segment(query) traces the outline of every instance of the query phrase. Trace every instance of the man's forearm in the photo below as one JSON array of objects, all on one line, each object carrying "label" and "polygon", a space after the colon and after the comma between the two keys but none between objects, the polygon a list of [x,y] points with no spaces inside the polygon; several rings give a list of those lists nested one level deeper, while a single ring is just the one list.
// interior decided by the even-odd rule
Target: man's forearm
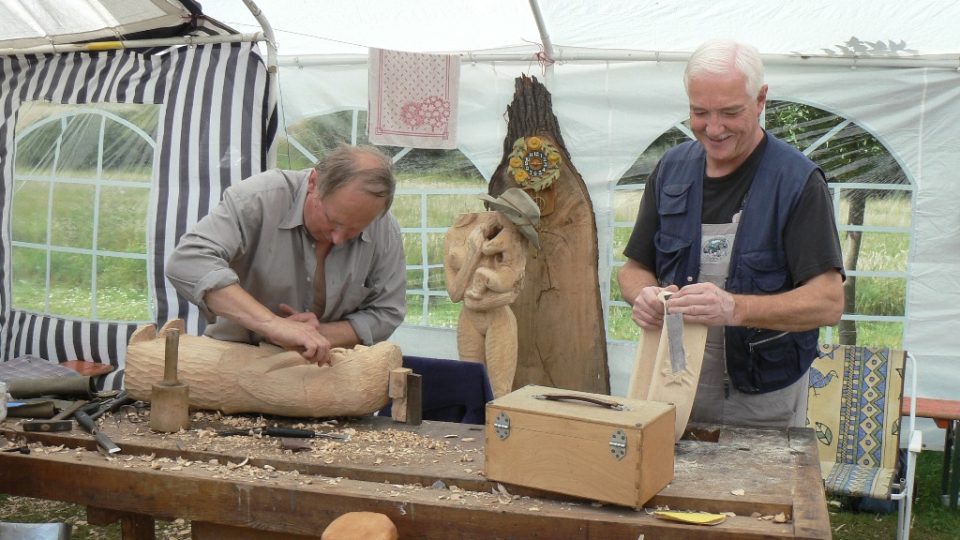
[{"label": "man's forearm", "polygon": [[628,259],[618,273],[618,282],[620,287],[621,295],[626,302],[632,305],[639,294],[646,287],[659,285],[653,273],[632,259]]},{"label": "man's forearm", "polygon": [[841,275],[837,272],[831,271],[815,277],[796,289],[776,295],[733,295],[735,303],[733,325],[797,332],[837,324],[842,316],[844,302]]},{"label": "man's forearm", "polygon": [[351,348],[361,342],[349,321],[338,321],[336,322],[320,323],[320,333],[330,342],[332,347]]},{"label": "man's forearm", "polygon": [[262,336],[266,336],[266,329],[269,324],[279,317],[247,292],[239,285],[235,283],[222,288],[208,290],[204,297],[205,302],[210,311]]}]

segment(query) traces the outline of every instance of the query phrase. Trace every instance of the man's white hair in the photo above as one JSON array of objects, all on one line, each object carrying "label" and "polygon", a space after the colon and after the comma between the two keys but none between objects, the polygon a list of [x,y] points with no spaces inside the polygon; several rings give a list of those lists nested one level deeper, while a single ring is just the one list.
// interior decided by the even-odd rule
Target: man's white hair
[{"label": "man's white hair", "polygon": [[746,78],[746,93],[752,97],[757,97],[764,82],[764,68],[762,60],[758,51],[755,47],[728,39],[711,39],[700,45],[692,54],[687,64],[684,74],[684,86],[688,93],[690,81],[702,75],[709,74],[722,74],[729,73],[731,68],[735,69]]}]

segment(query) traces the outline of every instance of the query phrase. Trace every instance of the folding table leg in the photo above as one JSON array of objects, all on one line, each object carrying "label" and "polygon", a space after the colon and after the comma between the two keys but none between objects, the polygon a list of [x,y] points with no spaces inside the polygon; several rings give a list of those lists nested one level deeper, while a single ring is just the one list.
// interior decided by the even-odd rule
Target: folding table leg
[{"label": "folding table leg", "polygon": [[[959,420],[951,420],[948,424],[945,442],[944,485],[944,493],[949,495],[949,507],[955,511],[958,507],[958,492],[960,492],[960,448],[957,448],[956,436]],[[946,490],[947,469],[949,468],[951,477],[949,491]],[[952,460],[952,465],[947,462]],[[948,451],[948,448],[953,451]]]},{"label": "folding table leg", "polygon": [[952,421],[947,420],[943,423],[938,422],[938,427],[945,428],[944,449],[944,457],[942,469],[941,488],[941,492],[944,498],[943,503],[948,505],[947,497],[949,493],[950,470],[952,461],[951,456],[953,445],[953,436]]}]

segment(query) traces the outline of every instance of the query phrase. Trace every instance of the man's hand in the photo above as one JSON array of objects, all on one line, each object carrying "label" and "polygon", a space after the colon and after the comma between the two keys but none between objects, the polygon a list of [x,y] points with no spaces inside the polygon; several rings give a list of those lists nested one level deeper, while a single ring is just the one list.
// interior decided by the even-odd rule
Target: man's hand
[{"label": "man's hand", "polygon": [[711,283],[696,283],[698,284],[687,285],[671,296],[666,305],[670,313],[682,313],[686,322],[703,324],[707,326],[735,326],[739,324],[735,321],[735,309],[736,303],[733,295]]},{"label": "man's hand", "polygon": [[313,312],[300,312],[285,304],[280,304],[280,313],[285,316],[270,326],[269,332],[265,337],[275,344],[290,350],[296,350],[308,361],[321,365],[330,364],[328,354],[332,346],[330,342],[320,331],[320,322]]},{"label": "man's hand", "polygon": [[643,287],[640,292],[635,298],[633,302],[632,313],[632,318],[635,323],[641,327],[647,329],[653,329],[661,327],[663,323],[664,313],[664,305],[659,296],[662,290],[675,293],[678,289],[675,285],[671,285],[665,288],[654,286]]},{"label": "man's hand", "polygon": [[290,320],[307,324],[319,332],[321,328],[320,322],[316,314],[311,311],[300,312],[288,305],[281,303],[279,305],[280,313],[285,317]]}]

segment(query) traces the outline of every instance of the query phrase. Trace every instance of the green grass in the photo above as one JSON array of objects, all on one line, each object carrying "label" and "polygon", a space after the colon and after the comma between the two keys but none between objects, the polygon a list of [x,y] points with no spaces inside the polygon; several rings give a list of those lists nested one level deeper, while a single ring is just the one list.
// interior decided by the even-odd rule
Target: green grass
[{"label": "green grass", "polygon": [[[916,477],[917,483],[916,496],[913,509],[914,514],[911,538],[915,540],[955,540],[960,530],[960,510],[951,510],[940,503],[940,478],[943,456],[943,452],[923,451],[919,457]],[[0,495],[0,520],[6,521],[32,523],[49,522],[65,522],[73,524],[73,540],[112,540],[120,538],[119,526],[98,527],[87,525],[84,507],[50,501]],[[897,513],[856,512],[850,509],[851,500],[829,499],[828,504],[830,524],[835,540],[883,540],[896,538]],[[186,538],[189,525],[182,521],[176,522],[156,521],[157,538]]]},{"label": "green grass", "polygon": [[[96,249],[130,253],[147,253],[145,219],[149,194],[147,189],[104,187],[98,192],[93,186],[55,185],[42,181],[17,182],[11,221],[12,239],[32,245],[13,247],[14,306],[41,311],[46,302],[46,252],[42,248],[48,242],[72,251]],[[455,328],[459,308],[444,298],[445,284],[442,268],[426,268],[443,264],[444,232],[461,213],[483,211],[483,204],[475,194],[437,194],[409,193],[420,190],[459,190],[486,191],[486,182],[463,156],[456,152],[411,151],[396,164],[399,191],[391,210],[404,229],[430,228],[437,232],[409,231],[403,234],[409,294],[407,323]],[[101,257],[97,260],[98,306],[96,316],[106,320],[142,321],[149,316],[146,268],[142,261],[129,262]],[[90,317],[91,294],[93,255],[73,253],[52,253],[50,312],[73,317]],[[845,312],[876,316],[904,316],[905,310],[906,278],[862,275],[857,277],[856,303]],[[906,271],[909,234],[897,232],[865,232],[857,268],[862,272]],[[620,190],[613,194],[613,210],[617,224],[612,231],[611,301],[621,301],[616,276],[643,192]],[[898,194],[868,200],[863,224],[871,226],[910,228],[911,217],[910,200]],[[857,322],[858,342],[899,347],[903,330],[901,322]],[[626,306],[610,306],[607,330],[609,339],[636,340],[637,331]],[[280,154],[287,157],[286,166],[305,167],[311,165],[282,140]],[[93,209],[96,202],[111,211],[101,213],[98,231],[94,231]],[[328,137],[306,137],[317,142],[317,153],[337,142]],[[432,298],[424,318],[422,296],[424,290],[441,295]],[[843,191],[838,214],[843,222],[850,206]],[[345,111],[334,119],[351,122],[353,112]],[[825,332],[824,340],[839,340],[838,332]],[[54,220],[49,230],[45,219],[49,210]],[[85,177],[82,171],[74,170],[72,176]]]}]

